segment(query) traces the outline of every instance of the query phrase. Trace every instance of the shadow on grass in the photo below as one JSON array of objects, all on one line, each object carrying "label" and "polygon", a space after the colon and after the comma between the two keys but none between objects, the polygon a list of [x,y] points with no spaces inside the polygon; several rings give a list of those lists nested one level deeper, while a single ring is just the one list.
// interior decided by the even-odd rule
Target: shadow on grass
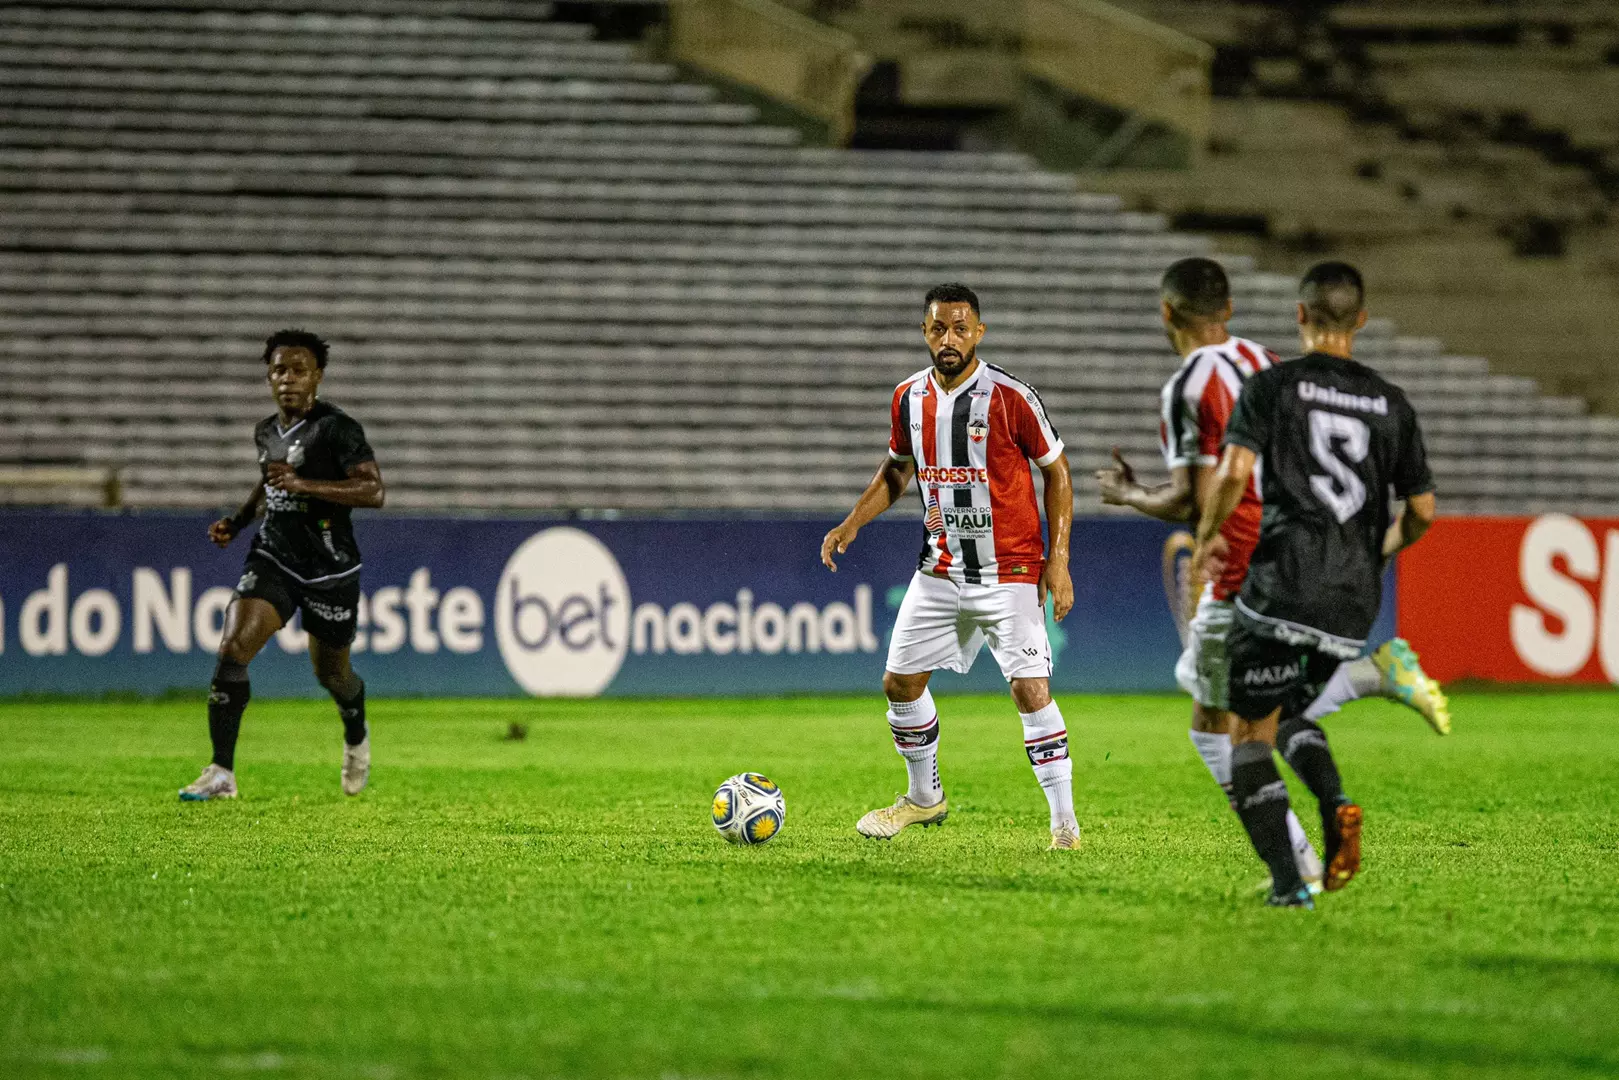
[{"label": "shadow on grass", "polygon": [[[1542,1041],[1533,1046],[1517,1048],[1476,1042],[1448,1042],[1416,1035],[1341,1030],[1329,1031],[1279,1026],[1242,1018],[1228,1010],[1185,1012],[1113,1006],[1089,1006],[1045,1003],[1038,1009],[1041,1022],[1064,1021],[1080,1025],[1107,1024],[1148,1033],[1179,1033],[1203,1038],[1216,1033],[1283,1051],[1339,1051],[1357,1059],[1376,1058],[1389,1062],[1427,1067],[1454,1066],[1484,1069],[1561,1070],[1610,1077],[1619,1073],[1619,1048],[1584,1052]],[[939,1012],[958,1021],[966,1014],[992,1018],[1030,1018],[1030,1010],[1026,1002],[940,1001],[921,1006],[913,999],[881,998],[863,1005],[885,1005],[898,1010]]]},{"label": "shadow on grass", "polygon": [[1596,958],[1561,958],[1506,954],[1496,955],[1477,955],[1463,958],[1459,961],[1463,966],[1479,971],[1529,977],[1591,979],[1619,983],[1619,960]]}]

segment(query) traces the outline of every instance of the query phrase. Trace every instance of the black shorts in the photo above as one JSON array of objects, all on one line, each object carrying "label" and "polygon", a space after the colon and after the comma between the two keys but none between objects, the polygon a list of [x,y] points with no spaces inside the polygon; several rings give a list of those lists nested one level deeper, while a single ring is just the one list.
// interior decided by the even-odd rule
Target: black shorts
[{"label": "black shorts", "polygon": [[1239,616],[1232,626],[1227,641],[1229,708],[1238,718],[1251,721],[1261,720],[1280,707],[1283,720],[1302,716],[1320,695],[1326,684],[1343,660],[1305,644],[1290,644],[1259,634]]},{"label": "black shorts", "polygon": [[273,604],[284,625],[292,620],[294,612],[302,612],[302,628],[324,644],[337,648],[347,648],[353,641],[357,632],[357,618],[360,595],[360,574],[356,572],[337,582],[315,585],[299,582],[270,560],[251,554],[246,561],[243,574],[235,591],[238,597],[261,599]]}]

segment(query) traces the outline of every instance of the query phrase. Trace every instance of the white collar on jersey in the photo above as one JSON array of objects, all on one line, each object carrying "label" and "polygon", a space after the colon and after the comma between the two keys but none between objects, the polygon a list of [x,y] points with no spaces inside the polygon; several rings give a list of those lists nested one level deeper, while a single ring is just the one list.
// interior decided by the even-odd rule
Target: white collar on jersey
[{"label": "white collar on jersey", "polygon": [[1228,334],[1226,340],[1220,343],[1200,346],[1189,353],[1183,358],[1183,367],[1194,363],[1205,353],[1212,352],[1223,358],[1229,359],[1231,354],[1235,352],[1235,345],[1239,339],[1234,335]]}]

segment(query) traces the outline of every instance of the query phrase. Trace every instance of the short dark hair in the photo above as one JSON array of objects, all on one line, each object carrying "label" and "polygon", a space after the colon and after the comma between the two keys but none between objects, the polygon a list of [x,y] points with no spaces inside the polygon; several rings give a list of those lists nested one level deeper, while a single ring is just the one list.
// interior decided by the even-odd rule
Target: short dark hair
[{"label": "short dark hair", "polygon": [[1306,321],[1312,325],[1331,330],[1353,330],[1365,305],[1365,290],[1362,275],[1352,266],[1344,262],[1331,261],[1317,264],[1306,273],[1300,283],[1299,300],[1305,309]]},{"label": "short dark hair", "polygon": [[1171,321],[1179,328],[1196,323],[1220,320],[1231,298],[1230,283],[1224,270],[1218,262],[1204,257],[1189,257],[1177,261],[1166,270],[1161,280],[1161,299],[1169,306]]},{"label": "short dark hair", "polygon": [[283,329],[277,331],[267,339],[262,359],[267,366],[270,362],[273,354],[277,349],[285,347],[305,349],[313,355],[318,369],[323,370],[327,365],[329,349],[328,344],[316,334],[300,329]]},{"label": "short dark hair", "polygon": [[924,313],[935,303],[965,303],[970,306],[975,316],[981,313],[978,295],[970,288],[960,283],[948,283],[938,285],[929,290],[924,300]]}]

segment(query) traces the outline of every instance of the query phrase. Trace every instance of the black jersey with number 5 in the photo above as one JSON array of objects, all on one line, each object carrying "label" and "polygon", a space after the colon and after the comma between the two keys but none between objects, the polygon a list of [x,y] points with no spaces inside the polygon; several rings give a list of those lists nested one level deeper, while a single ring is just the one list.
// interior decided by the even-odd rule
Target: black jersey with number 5
[{"label": "black jersey with number 5", "polygon": [[[360,569],[361,559],[351,525],[350,508],[306,495],[293,494],[265,485],[265,516],[252,545],[252,553],[264,556],[301,583],[312,584],[335,582]],[[375,458],[360,424],[337,407],[318,400],[308,414],[290,428],[282,429],[275,415],[256,425],[255,438],[261,470],[273,461],[291,464],[301,478],[330,481],[346,479],[352,467]]]},{"label": "black jersey with number 5", "polygon": [[1261,634],[1347,657],[1358,655],[1377,617],[1381,601],[1382,547],[1390,522],[1389,492],[1402,499],[1434,490],[1417,416],[1402,391],[1362,363],[1323,354],[1312,354],[1255,374],[1245,382],[1226,433],[1225,443],[1246,447],[1259,455],[1260,491],[1264,506],[1260,537],[1238,604],[1238,616]]}]

